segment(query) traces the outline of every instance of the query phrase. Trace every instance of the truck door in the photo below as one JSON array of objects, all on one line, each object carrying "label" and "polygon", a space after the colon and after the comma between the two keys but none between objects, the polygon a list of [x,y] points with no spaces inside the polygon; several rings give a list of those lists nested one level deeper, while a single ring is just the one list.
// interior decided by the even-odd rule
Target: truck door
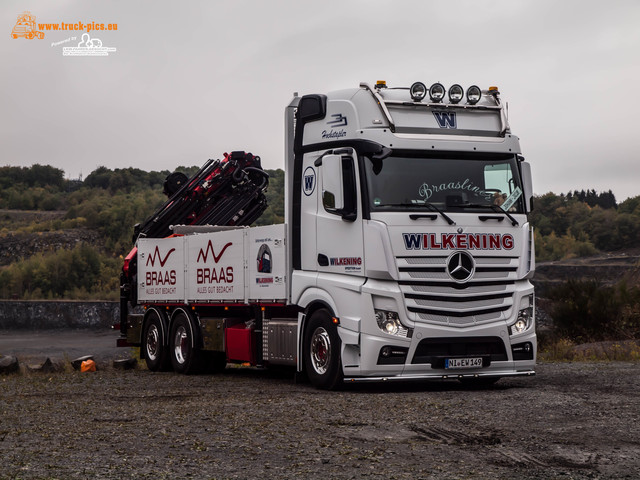
[{"label": "truck door", "polygon": [[317,168],[315,165],[316,160],[320,157],[321,152],[305,154],[303,158],[301,186],[300,244],[300,252],[301,266],[302,270],[312,271],[316,271],[317,267],[316,232],[316,220],[319,194]]},{"label": "truck door", "polygon": [[338,150],[320,157],[315,163],[318,167],[319,187],[316,224],[317,238],[317,271],[363,276],[364,268],[362,214],[356,152],[352,148]]}]

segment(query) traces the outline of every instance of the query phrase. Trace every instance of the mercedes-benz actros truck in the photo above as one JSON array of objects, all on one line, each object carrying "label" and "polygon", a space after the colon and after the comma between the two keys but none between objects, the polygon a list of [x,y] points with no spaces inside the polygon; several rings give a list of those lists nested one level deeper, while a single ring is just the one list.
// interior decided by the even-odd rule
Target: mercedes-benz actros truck
[{"label": "mercedes-benz actros truck", "polygon": [[236,362],[258,365],[291,365],[319,388],[334,388],[344,382],[441,379],[457,379],[468,384],[487,385],[502,377],[534,375],[536,352],[533,276],[535,270],[533,232],[527,219],[533,196],[530,166],[522,156],[518,137],[512,134],[498,88],[416,83],[408,87],[389,88],[384,82],[322,94],[295,95],[285,111],[285,224],[248,227],[266,207],[263,192],[269,183],[257,157],[237,151],[169,189],[172,198],[136,232],[136,247],[126,259],[122,277],[122,345],[138,345],[149,369],[188,373]]}]

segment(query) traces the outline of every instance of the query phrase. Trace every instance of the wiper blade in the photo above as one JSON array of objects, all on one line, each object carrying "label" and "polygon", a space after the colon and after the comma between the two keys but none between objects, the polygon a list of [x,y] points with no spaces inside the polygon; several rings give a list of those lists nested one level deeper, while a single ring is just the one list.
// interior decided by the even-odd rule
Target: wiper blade
[{"label": "wiper blade", "polygon": [[455,225],[455,222],[441,210],[437,207],[429,202],[425,202],[423,205],[430,209],[432,211],[434,211],[438,213],[447,221],[449,225]]},{"label": "wiper blade", "polygon": [[440,215],[447,221],[449,225],[455,225],[455,223],[452,219],[436,206],[430,203],[426,202],[420,203],[406,203],[386,204],[382,204],[377,206],[377,208],[384,207],[401,207],[422,208],[427,207],[431,211],[436,212]]},{"label": "wiper blade", "polygon": [[480,208],[489,209],[498,213],[501,213],[507,216],[511,220],[512,226],[519,226],[519,222],[508,212],[498,205],[474,204],[461,204],[457,207],[466,208]]}]

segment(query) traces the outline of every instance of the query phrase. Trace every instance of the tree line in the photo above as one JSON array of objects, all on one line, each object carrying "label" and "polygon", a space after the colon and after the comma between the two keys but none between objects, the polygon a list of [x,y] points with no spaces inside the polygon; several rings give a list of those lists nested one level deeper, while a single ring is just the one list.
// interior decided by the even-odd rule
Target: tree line
[{"label": "tree line", "polygon": [[[82,181],[64,179],[64,171],[48,166],[35,165],[31,167],[0,167],[0,209],[25,210],[62,210],[66,212],[62,218],[34,222],[19,227],[19,234],[87,228],[99,232],[101,240],[99,245],[80,245],[70,250],[45,251],[25,259],[20,259],[0,269],[0,298],[35,298],[118,299],[118,280],[123,258],[133,247],[133,225],[142,222],[167,200],[162,192],[164,181],[170,171],[144,171],[136,168],[114,169],[99,167]],[[284,222],[284,171],[279,170],[266,170],[270,177],[269,187],[266,193],[268,208],[257,221],[256,226]],[[193,166],[176,169],[190,177],[201,167]],[[16,233],[0,226],[0,242],[3,235]]]},{"label": "tree line", "polygon": [[536,258],[540,261],[565,259],[593,255],[599,252],[610,252],[626,248],[640,247],[640,196],[630,198],[619,204],[611,191],[598,193],[592,190],[560,194],[548,193],[534,198],[534,209],[530,216],[530,221],[535,230]]},{"label": "tree line", "polygon": [[[47,298],[78,298],[88,296],[96,298],[118,298],[117,281],[122,258],[132,247],[133,226],[150,216],[166,199],[162,192],[164,180],[170,171],[144,171],[136,168],[114,169],[99,167],[82,181],[65,179],[62,170],[50,166],[34,165],[30,167],[0,167],[0,209],[45,210],[61,210],[66,212],[62,218],[23,225],[19,231],[25,233],[86,228],[100,232],[100,245],[85,245],[73,251],[44,252],[32,259],[18,259],[13,263],[0,269],[0,297],[30,298],[35,295]],[[565,194],[548,193],[535,197],[530,220],[535,232],[536,257],[540,261],[579,257],[640,246],[640,195],[618,204],[612,191],[598,193],[593,190],[576,190]],[[268,170],[270,181],[267,192],[268,208],[257,221],[258,226],[284,222],[284,171]],[[71,272],[75,269],[88,269],[81,262],[80,257],[85,257],[95,275],[88,277]],[[191,177],[200,167],[193,166],[177,168]],[[0,236],[10,233],[0,227]],[[56,278],[55,285],[46,278]]]}]

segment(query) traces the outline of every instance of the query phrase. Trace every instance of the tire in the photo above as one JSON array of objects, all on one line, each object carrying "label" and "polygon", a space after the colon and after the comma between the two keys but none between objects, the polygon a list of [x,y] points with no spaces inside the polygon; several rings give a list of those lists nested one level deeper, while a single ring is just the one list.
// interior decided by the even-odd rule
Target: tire
[{"label": "tire", "polygon": [[170,346],[169,353],[173,369],[176,373],[185,374],[189,374],[198,373],[201,364],[200,360],[201,352],[197,346],[193,348],[192,344],[196,344],[194,336],[195,334],[189,319],[184,313],[178,313],[171,325],[169,341]]},{"label": "tire", "polygon": [[330,390],[335,389],[342,384],[343,374],[340,354],[341,342],[335,326],[331,321],[331,315],[327,309],[320,309],[312,314],[305,329],[304,342],[304,366],[311,384],[317,388]]},{"label": "tire", "polygon": [[146,319],[141,346],[146,363],[148,369],[152,371],[165,371],[169,369],[169,363],[167,343],[165,337],[165,329],[162,321],[158,313],[152,310]]}]

